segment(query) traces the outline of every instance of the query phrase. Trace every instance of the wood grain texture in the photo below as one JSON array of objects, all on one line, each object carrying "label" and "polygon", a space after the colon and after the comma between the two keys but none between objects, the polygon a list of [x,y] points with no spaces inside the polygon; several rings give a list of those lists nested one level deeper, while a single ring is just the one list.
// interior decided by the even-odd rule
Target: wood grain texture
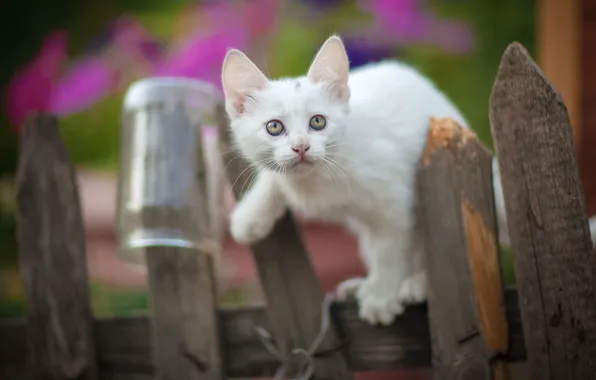
[{"label": "wood grain texture", "polygon": [[[351,371],[369,371],[395,369],[430,368],[431,351],[426,306],[411,307],[391,326],[379,328],[368,325],[360,320],[356,303],[337,303],[332,306],[332,314],[341,340],[345,342],[341,347],[341,352]],[[101,380],[151,380],[154,370],[151,353],[154,346],[150,337],[150,321],[146,316],[138,317],[104,318],[95,320],[95,331]],[[253,331],[255,326],[269,327],[264,308],[260,307],[245,308],[227,308],[219,310],[220,339],[223,349],[224,374],[226,378],[272,377],[278,363],[264,348]],[[0,380],[23,380],[26,366],[24,336],[26,329],[23,321],[17,321],[0,323]],[[525,360],[525,350],[516,292],[508,288],[505,292],[505,300],[509,330],[509,351],[504,358],[509,362],[519,362]]]},{"label": "wood grain texture", "polygon": [[436,379],[460,379],[474,380],[503,378],[504,365],[495,363],[499,357],[507,354],[509,339],[496,237],[496,221],[492,191],[492,180],[491,155],[486,151],[472,132],[459,126],[455,121],[448,119],[432,119],[418,180],[420,202],[419,209],[421,228],[427,248],[427,266],[429,273],[429,318],[433,340],[433,360]]},{"label": "wood grain texture", "polygon": [[151,299],[152,330],[154,339],[155,363],[158,369],[158,378],[166,380],[201,379],[222,379],[222,366],[216,312],[215,282],[213,276],[213,264],[209,253],[197,250],[173,247],[150,247],[146,249]]},{"label": "wood grain texture", "polygon": [[[319,282],[303,244],[292,216],[288,212],[276,225],[270,235],[251,247],[258,273],[267,301],[267,313],[272,334],[280,351],[286,357],[290,364],[294,362],[290,353],[291,349],[300,348],[308,349],[315,339],[321,327],[321,307],[324,296]],[[241,175],[249,175],[248,164],[240,158],[233,159],[239,152],[233,152],[227,120],[222,106],[218,111],[220,134],[221,151],[226,152],[223,157],[228,179],[233,185],[234,194],[239,200],[245,181]],[[345,360],[338,351],[326,357],[316,358],[315,378],[324,379],[351,379]],[[336,336],[336,331],[331,327],[319,349],[326,351],[338,346],[339,342]]]},{"label": "wood grain texture", "polygon": [[97,370],[92,320],[89,303],[88,280],[84,231],[78,190],[73,168],[67,151],[60,137],[57,120],[53,117],[42,115],[30,119],[23,127],[17,179],[17,217],[19,252],[19,265],[24,284],[27,306],[27,323],[26,338],[28,349],[22,355],[28,357],[28,373],[23,375],[22,379],[57,380],[75,379],[80,380],[97,379]]},{"label": "wood grain texture", "polygon": [[[214,263],[212,252],[199,247],[189,248],[158,246],[151,246],[145,249],[149,282],[152,336],[154,340],[153,353],[157,380],[217,380],[223,377],[216,304],[217,296],[214,274]],[[186,209],[181,211],[176,207],[161,206],[152,208],[154,212],[143,213],[140,219],[143,226],[148,228],[159,226],[181,227],[185,232],[196,228],[202,240],[209,240],[208,213],[206,205],[206,187],[204,183],[197,183],[194,189],[198,204],[196,210]],[[159,123],[158,127],[170,129],[174,131],[189,131],[196,127],[197,147],[201,146],[198,126],[192,126],[183,106],[173,108],[163,107],[154,107],[137,111],[147,113],[147,123]],[[196,176],[198,181],[205,178],[201,152],[197,151],[195,155],[197,162]],[[156,181],[178,181],[174,173],[165,173],[169,178],[156,178]],[[155,165],[160,163],[146,160],[146,164]]]},{"label": "wood grain texture", "polygon": [[591,250],[585,207],[574,149],[572,131],[564,104],[559,95],[521,45],[514,43],[507,48],[500,65],[490,101],[490,120],[500,167],[515,264],[515,272],[524,323],[525,339],[532,378],[537,380],[574,379],[593,379],[596,369],[596,262]]}]

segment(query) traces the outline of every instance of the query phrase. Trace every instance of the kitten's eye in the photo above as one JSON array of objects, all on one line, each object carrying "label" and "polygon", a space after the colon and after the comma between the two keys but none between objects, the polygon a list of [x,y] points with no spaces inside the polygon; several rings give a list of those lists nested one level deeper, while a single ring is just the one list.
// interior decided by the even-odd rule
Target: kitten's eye
[{"label": "kitten's eye", "polygon": [[280,121],[276,120],[270,120],[266,125],[266,129],[269,134],[273,136],[277,136],[284,132],[284,127],[283,125]]},{"label": "kitten's eye", "polygon": [[326,120],[324,116],[320,115],[314,115],[310,120],[309,125],[311,129],[318,131],[323,130],[326,126]]}]

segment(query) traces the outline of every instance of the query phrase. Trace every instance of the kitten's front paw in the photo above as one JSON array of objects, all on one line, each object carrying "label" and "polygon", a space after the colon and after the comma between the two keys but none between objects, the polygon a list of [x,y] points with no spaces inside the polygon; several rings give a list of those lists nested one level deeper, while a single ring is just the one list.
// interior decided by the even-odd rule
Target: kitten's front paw
[{"label": "kitten's front paw", "polygon": [[254,243],[266,237],[272,230],[274,222],[268,218],[255,212],[251,212],[239,206],[232,214],[230,224],[230,231],[233,238],[237,243],[246,245]]},{"label": "kitten's front paw", "polygon": [[342,282],[337,286],[336,293],[336,298],[341,301],[346,301],[346,300],[355,298],[358,290],[361,285],[365,280],[365,278],[353,278],[346,280]]},{"label": "kitten's front paw", "polygon": [[359,314],[360,318],[371,324],[375,325],[379,324],[386,325],[392,324],[396,317],[404,313],[404,306],[399,297],[399,286],[395,287],[400,283],[371,281],[370,279],[366,279],[360,286],[357,292],[357,296],[359,303]]},{"label": "kitten's front paw", "polygon": [[426,301],[427,295],[427,278],[425,272],[419,272],[410,276],[404,280],[401,286],[400,290],[399,297],[402,303],[408,305],[417,304]]}]

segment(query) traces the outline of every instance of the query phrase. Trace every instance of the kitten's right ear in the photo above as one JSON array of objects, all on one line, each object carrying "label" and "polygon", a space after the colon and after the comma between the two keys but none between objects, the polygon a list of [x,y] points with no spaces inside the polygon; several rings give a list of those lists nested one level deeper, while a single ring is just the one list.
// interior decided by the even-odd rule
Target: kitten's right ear
[{"label": "kitten's right ear", "polygon": [[338,36],[333,35],[322,45],[310,67],[307,76],[313,83],[323,83],[330,93],[340,99],[347,102],[350,96],[350,91],[348,86],[349,66],[349,60],[343,43]]},{"label": "kitten's right ear", "polygon": [[250,59],[245,54],[238,50],[234,49],[228,51],[222,66],[222,82],[226,103],[226,109],[230,114],[235,115],[241,114],[246,110],[247,102],[251,101],[251,93],[263,89],[268,83],[268,79]]}]

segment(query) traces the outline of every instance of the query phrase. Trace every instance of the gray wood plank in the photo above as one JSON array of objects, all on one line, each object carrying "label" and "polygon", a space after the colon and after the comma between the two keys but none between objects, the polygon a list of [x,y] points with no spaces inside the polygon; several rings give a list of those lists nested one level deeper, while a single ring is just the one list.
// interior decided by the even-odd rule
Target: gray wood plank
[{"label": "gray wood plank", "polygon": [[565,106],[560,96],[520,44],[514,43],[508,47],[502,58],[490,100],[490,118],[501,174],[515,265],[516,282],[522,307],[521,314],[524,324],[525,340],[532,379],[541,380],[593,379],[596,371],[596,261],[591,249],[584,198],[581,188],[571,127]]},{"label": "gray wood plank", "polygon": [[[153,352],[156,377],[161,380],[217,380],[223,377],[216,307],[217,293],[214,276],[214,252],[209,250],[207,244],[192,247],[170,246],[154,243],[145,249],[150,297],[151,329],[154,341]],[[168,129],[170,134],[180,133],[179,139],[196,138],[196,144],[188,143],[179,153],[186,159],[193,156],[196,163],[196,182],[193,188],[181,190],[195,192],[193,199],[197,203],[196,207],[180,207],[178,203],[186,199],[177,199],[145,207],[139,216],[140,225],[146,229],[165,227],[182,231],[196,231],[199,241],[204,242],[210,241],[205,193],[204,174],[199,128],[193,124],[182,103],[175,107],[168,107],[157,104],[144,108],[127,110],[131,113],[144,113],[145,125],[139,127]],[[168,182],[185,183],[190,174],[171,170],[167,172],[156,171],[168,158],[155,153],[150,160],[146,158],[147,172],[155,175],[154,181],[144,186],[155,186],[154,194],[162,194]],[[175,155],[179,152],[159,152],[168,155],[169,159],[176,163]],[[183,170],[192,168],[188,166],[175,169]],[[184,149],[196,149],[190,153]],[[178,196],[189,196],[183,192]]]},{"label": "gray wood plank", "polygon": [[24,126],[21,138],[20,156],[17,177],[17,219],[20,269],[24,284],[27,307],[27,324],[26,337],[28,348],[22,355],[28,357],[28,374],[22,374],[23,379],[57,380],[74,379],[97,379],[93,326],[89,303],[88,280],[84,231],[78,190],[73,168],[67,151],[60,137],[57,120],[50,116],[40,115],[29,120]]},{"label": "gray wood plank", "polygon": [[154,358],[155,364],[159,369],[157,378],[174,380],[193,379],[222,379],[222,367],[216,313],[216,302],[212,260],[209,253],[191,249],[172,247],[150,247],[146,249],[151,299],[151,317],[155,353]]},{"label": "gray wood plank", "polygon": [[[291,364],[293,360],[290,351],[296,348],[308,349],[320,331],[322,302],[324,298],[320,283],[316,275],[292,217],[288,212],[276,225],[269,236],[251,247],[254,259],[267,302],[267,313],[272,334],[280,351]],[[247,177],[239,178],[250,174],[247,163],[237,156],[239,152],[233,151],[227,119],[222,107],[218,110],[221,149],[228,178],[234,186],[234,194],[239,199]],[[327,356],[316,359],[315,378],[349,379],[351,377],[344,359],[338,351]],[[332,326],[320,346],[321,350],[330,350],[340,343]]]},{"label": "gray wood plank", "polygon": [[[351,371],[368,371],[396,369],[429,368],[431,353],[426,306],[412,306],[393,325],[381,328],[368,325],[360,320],[356,303],[339,303],[332,306],[333,316],[341,340],[346,342],[340,347]],[[104,318],[95,320],[95,335],[101,379],[146,379],[153,374],[152,354],[153,343],[150,337],[150,322],[147,316],[134,317]],[[219,310],[220,339],[223,349],[226,378],[272,376],[278,365],[277,361],[266,351],[254,333],[254,326],[270,327],[263,307],[245,308],[227,308]],[[0,380],[23,380],[26,368],[26,347],[24,339],[26,328],[22,320],[0,322]],[[509,352],[503,357],[508,361],[518,362],[525,360],[525,349],[516,291],[508,288],[505,292],[505,300],[509,330]]]},{"label": "gray wood plank", "polygon": [[492,158],[471,131],[463,128],[451,119],[432,119],[418,177],[419,209],[419,219],[427,251],[426,259],[429,276],[429,318],[431,329],[434,373],[436,379],[460,379],[464,380],[499,379],[507,378],[505,365],[497,357],[507,354],[509,339],[497,242],[496,218],[492,187]]}]

